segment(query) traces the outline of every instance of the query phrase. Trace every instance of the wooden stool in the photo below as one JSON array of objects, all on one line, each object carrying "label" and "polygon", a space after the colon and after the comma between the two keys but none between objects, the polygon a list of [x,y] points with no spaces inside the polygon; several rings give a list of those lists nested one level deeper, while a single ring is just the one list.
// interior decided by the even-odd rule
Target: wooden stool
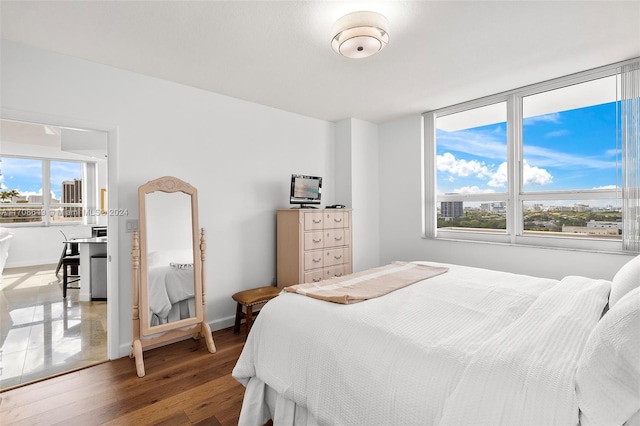
[{"label": "wooden stool", "polygon": [[[232,297],[237,303],[236,315],[235,320],[234,333],[239,333],[241,320],[242,318],[246,319],[247,335],[249,332],[252,324],[253,316],[257,315],[258,312],[253,313],[253,306],[259,304],[267,302],[277,296],[282,291],[278,288],[273,286],[266,286],[238,292],[232,295]],[[244,305],[246,313],[242,311]]]},{"label": "wooden stool", "polygon": [[[75,256],[66,256],[63,258],[61,260],[63,271],[63,276],[62,280],[63,284],[63,299],[66,299],[68,289],[80,289],[79,283],[75,286],[70,286],[70,284],[80,281],[80,276],[78,271],[74,273],[73,270],[78,270],[80,263],[80,259],[79,255]],[[71,268],[71,273],[69,273],[69,268]]]}]

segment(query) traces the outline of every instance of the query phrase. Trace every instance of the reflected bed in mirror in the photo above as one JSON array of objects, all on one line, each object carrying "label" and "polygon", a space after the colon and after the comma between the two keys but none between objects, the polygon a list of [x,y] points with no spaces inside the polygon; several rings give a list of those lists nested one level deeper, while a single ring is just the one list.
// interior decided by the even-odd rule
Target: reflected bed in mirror
[{"label": "reflected bed in mirror", "polygon": [[152,327],[196,316],[195,309],[195,301],[193,257],[191,250],[167,250],[165,251],[153,251],[148,254],[149,317],[149,325]]},{"label": "reflected bed in mirror", "polygon": [[215,349],[210,328],[206,322],[204,311],[204,265],[205,251],[204,230],[198,227],[197,191],[192,185],[173,177],[164,177],[148,182],[138,188],[139,211],[139,234],[134,232],[132,254],[134,290],[133,317],[134,338],[130,356],[135,357],[138,376],[144,376],[143,350],[154,347],[188,337],[204,337],[209,351],[214,353]]}]

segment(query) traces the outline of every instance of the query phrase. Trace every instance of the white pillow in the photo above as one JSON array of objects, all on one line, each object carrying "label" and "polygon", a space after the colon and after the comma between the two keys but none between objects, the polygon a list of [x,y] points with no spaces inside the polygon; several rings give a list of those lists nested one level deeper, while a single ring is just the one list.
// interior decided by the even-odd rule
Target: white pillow
[{"label": "white pillow", "polygon": [[154,251],[148,254],[147,259],[148,267],[157,266],[170,266],[171,263],[184,264],[193,263],[194,259],[192,254],[192,250],[165,250],[163,251]]},{"label": "white pillow", "polygon": [[635,288],[640,287],[640,255],[635,257],[621,267],[619,271],[615,275],[612,281],[611,291],[609,299],[609,307],[611,308],[626,294]]},{"label": "white pillow", "polygon": [[593,330],[588,339],[578,364],[576,375],[576,393],[580,410],[580,425],[621,425],[632,417],[640,408],[640,286],[627,294],[606,313]]}]

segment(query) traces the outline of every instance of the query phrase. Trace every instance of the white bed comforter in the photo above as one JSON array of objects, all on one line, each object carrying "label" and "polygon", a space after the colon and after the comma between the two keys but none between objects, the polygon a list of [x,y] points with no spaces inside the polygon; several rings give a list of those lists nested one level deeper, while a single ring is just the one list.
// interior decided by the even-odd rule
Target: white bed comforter
[{"label": "white bed comforter", "polygon": [[[478,424],[493,425],[578,424],[578,408],[574,387],[575,366],[589,333],[597,322],[607,301],[610,285],[608,281],[569,276],[559,281],[473,268],[424,262],[431,265],[450,267],[448,273],[417,283],[379,298],[352,305],[340,305],[290,293],[282,294],[265,305],[252,328],[243,351],[233,371],[233,376],[246,386],[252,381],[266,384],[282,398],[293,401],[321,424],[348,425]],[[241,424],[264,422],[263,408],[244,402]]]},{"label": "white bed comforter", "polygon": [[167,318],[172,307],[176,303],[194,297],[194,275],[193,268],[181,269],[169,266],[157,265],[149,268],[148,278],[149,282],[149,308],[152,314],[156,315],[160,318]]}]

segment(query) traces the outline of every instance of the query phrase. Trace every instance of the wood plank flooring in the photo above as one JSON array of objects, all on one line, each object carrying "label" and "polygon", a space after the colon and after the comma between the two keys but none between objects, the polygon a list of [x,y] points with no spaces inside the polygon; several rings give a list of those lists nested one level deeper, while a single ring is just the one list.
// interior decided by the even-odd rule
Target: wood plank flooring
[{"label": "wood plank flooring", "polygon": [[234,335],[231,328],[213,332],[217,353],[210,354],[203,339],[197,340],[191,339],[144,352],[146,376],[142,378],[137,378],[134,360],[127,357],[0,393],[0,423],[5,426],[12,425],[147,425],[237,425],[245,388],[231,377],[231,372],[242,350],[245,340],[245,334]]}]

